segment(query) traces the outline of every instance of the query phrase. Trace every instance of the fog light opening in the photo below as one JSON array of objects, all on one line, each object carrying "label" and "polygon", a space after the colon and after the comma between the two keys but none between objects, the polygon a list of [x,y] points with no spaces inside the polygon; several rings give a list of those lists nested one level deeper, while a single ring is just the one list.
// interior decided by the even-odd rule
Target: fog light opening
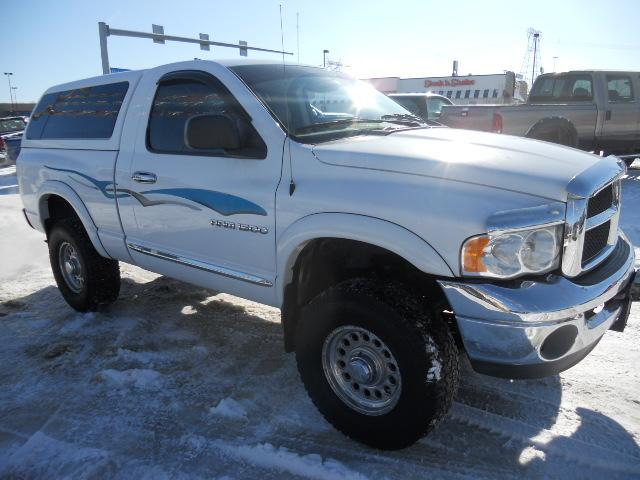
[{"label": "fog light opening", "polygon": [[540,349],[540,356],[546,360],[553,360],[561,357],[567,353],[574,344],[578,331],[575,325],[566,325],[557,329],[546,337]]}]

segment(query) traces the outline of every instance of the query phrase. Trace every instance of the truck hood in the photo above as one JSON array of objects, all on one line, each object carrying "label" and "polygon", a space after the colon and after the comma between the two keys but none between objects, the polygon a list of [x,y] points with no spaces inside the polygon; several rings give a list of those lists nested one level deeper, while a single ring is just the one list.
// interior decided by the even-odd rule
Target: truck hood
[{"label": "truck hood", "polygon": [[358,136],[315,145],[313,149],[314,155],[323,163],[347,167],[369,169],[438,178],[481,185],[524,193],[559,201],[566,201],[567,195],[566,187],[571,179],[599,161],[601,157],[571,148],[540,141],[505,135],[436,127],[424,129],[400,131],[383,136]]}]

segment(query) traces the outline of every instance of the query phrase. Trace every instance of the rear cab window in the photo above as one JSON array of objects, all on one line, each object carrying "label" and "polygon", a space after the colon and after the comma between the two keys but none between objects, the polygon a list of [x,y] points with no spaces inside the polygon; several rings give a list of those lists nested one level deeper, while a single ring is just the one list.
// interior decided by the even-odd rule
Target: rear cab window
[{"label": "rear cab window", "polygon": [[567,75],[556,75],[541,77],[536,81],[530,94],[529,99],[529,103],[555,103],[566,102],[589,101],[593,101],[593,82],[590,74],[569,74]]},{"label": "rear cab window", "polygon": [[7,133],[18,132],[24,130],[26,123],[24,119],[17,117],[12,118],[4,118],[0,119],[0,133]]},{"label": "rear cab window", "polygon": [[425,101],[424,97],[408,96],[392,96],[391,98],[398,103],[403,107],[413,114],[419,116],[424,116],[425,106]]},{"label": "rear cab window", "polygon": [[111,138],[124,99],[129,87],[129,81],[90,86],[46,94],[42,97],[33,112],[27,128],[26,137],[31,140],[48,139],[107,139]]}]

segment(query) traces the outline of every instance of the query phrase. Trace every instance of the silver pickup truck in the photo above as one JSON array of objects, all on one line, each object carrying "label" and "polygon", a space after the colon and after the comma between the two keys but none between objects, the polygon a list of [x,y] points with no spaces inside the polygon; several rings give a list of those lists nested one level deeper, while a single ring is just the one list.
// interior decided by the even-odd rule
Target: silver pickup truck
[{"label": "silver pickup truck", "polygon": [[520,136],[557,143],[585,150],[615,154],[630,164],[634,158],[640,157],[640,72],[603,71],[572,71],[564,73],[539,75],[533,86],[525,105],[510,105],[444,106],[439,121],[450,127],[494,132]]}]

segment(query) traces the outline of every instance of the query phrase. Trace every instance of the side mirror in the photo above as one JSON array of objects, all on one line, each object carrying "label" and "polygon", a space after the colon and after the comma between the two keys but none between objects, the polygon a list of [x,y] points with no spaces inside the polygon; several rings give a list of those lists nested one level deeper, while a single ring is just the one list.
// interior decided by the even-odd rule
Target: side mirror
[{"label": "side mirror", "polygon": [[196,150],[232,150],[241,148],[241,135],[239,127],[234,119],[227,115],[221,114],[204,114],[191,117],[187,121],[185,127],[185,143],[188,148]]}]

